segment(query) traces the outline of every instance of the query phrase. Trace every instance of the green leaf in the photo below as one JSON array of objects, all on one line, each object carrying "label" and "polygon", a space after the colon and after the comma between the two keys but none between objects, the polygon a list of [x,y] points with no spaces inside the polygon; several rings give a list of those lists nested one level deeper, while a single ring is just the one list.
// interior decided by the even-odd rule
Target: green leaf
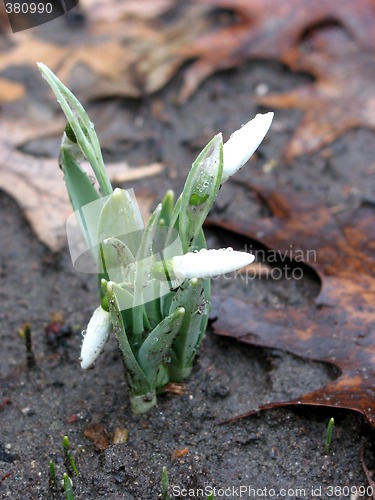
[{"label": "green leaf", "polygon": [[173,341],[175,338],[178,332],[184,317],[185,311],[184,307],[179,307],[170,315],[161,322],[147,337],[139,350],[137,357],[139,363],[151,384],[155,384],[159,367],[168,355]]},{"label": "green leaf", "polygon": [[179,366],[183,367],[189,365],[192,357],[196,354],[198,339],[200,335],[200,324],[202,318],[199,307],[202,301],[203,291],[201,279],[193,278],[193,279],[185,281],[183,285],[178,289],[172,301],[170,309],[170,314],[179,307],[184,307],[186,312],[177,336],[173,344],[173,350],[178,361]]},{"label": "green leaf", "polygon": [[110,280],[112,281],[130,286],[134,278],[134,256],[126,244],[117,238],[113,237],[106,238],[101,245],[101,256],[104,268]]},{"label": "green leaf", "polygon": [[223,163],[223,144],[221,134],[217,134],[203,150],[193,164],[186,181],[181,197],[181,205],[179,208],[179,232],[183,245],[184,252],[194,250],[197,237],[217,195],[221,182]]},{"label": "green leaf", "polygon": [[136,258],[137,262],[142,261],[148,257],[152,254],[152,244],[155,233],[158,227],[158,223],[160,219],[162,208],[162,204],[159,204],[151,215],[146,227],[143,233],[141,241],[138,250],[136,254]]},{"label": "green leaf", "polygon": [[76,464],[71,451],[70,444],[68,436],[65,435],[63,438],[62,444],[64,456],[64,463],[67,470],[71,470],[74,474],[78,476],[79,474]]},{"label": "green leaf", "polygon": [[62,147],[60,152],[61,166],[63,170],[69,196],[74,211],[96,200],[101,199],[99,194],[86,174],[72,156],[68,148]]},{"label": "green leaf", "polygon": [[161,313],[163,317],[167,316],[169,313],[171,304],[173,299],[175,295],[175,294],[174,290],[160,297],[160,307]]},{"label": "green leaf", "polygon": [[114,283],[108,283],[107,288],[109,307],[114,332],[116,336],[121,353],[122,353],[123,361],[127,371],[127,376],[129,384],[134,395],[142,395],[152,391],[152,387],[145,373],[140,366],[134,354],[127,336],[122,314],[122,308],[121,304],[127,292]]},{"label": "green leaf", "polygon": [[66,500],[74,500],[75,498],[73,490],[73,485],[71,480],[68,474],[66,473],[64,473],[63,477],[63,481],[65,494]]},{"label": "green leaf", "polygon": [[147,284],[150,279],[149,275],[149,271],[153,258],[149,258],[152,256],[152,243],[155,232],[158,226],[158,223],[162,206],[159,204],[156,208],[151,216],[142,236],[136,256],[136,267],[134,283],[134,294],[133,317],[133,334],[140,336],[144,330],[144,323],[143,319],[144,315],[144,300],[143,289]]},{"label": "green leaf", "polygon": [[[103,197],[111,194],[113,190],[106,171],[104,163],[98,138],[93,125],[82,105],[74,95],[57,77],[45,64],[38,63],[39,70],[52,89],[68,121],[77,142],[82,152],[89,162],[93,170],[99,184]],[[69,130],[69,135],[72,136]]]},{"label": "green leaf", "polygon": [[170,497],[168,493],[169,487],[170,486],[169,481],[167,469],[164,465],[162,469],[161,482],[161,489],[162,491],[161,496],[162,500],[170,500]]},{"label": "green leaf", "polygon": [[152,329],[163,320],[164,315],[161,314],[161,310],[160,297],[163,293],[163,290],[161,288],[163,284],[158,280],[152,278],[148,284],[148,288],[150,288],[152,294],[155,298],[145,303],[145,309],[148,320]]},{"label": "green leaf", "polygon": [[181,209],[181,207],[182,193],[177,200],[173,209],[169,224],[169,227],[178,229],[178,221]]},{"label": "green leaf", "polygon": [[334,426],[335,423],[334,418],[331,418],[328,423],[327,429],[326,440],[325,445],[327,454],[331,453],[330,452],[331,443],[332,439],[332,434]]},{"label": "green leaf", "polygon": [[129,249],[132,255],[136,255],[140,244],[142,232],[144,227],[143,220],[136,202],[130,195],[128,191],[116,188],[111,196],[107,198],[99,217],[97,237],[99,244],[108,238],[115,237],[124,243]]},{"label": "green leaf", "polygon": [[92,249],[96,242],[97,224],[97,218],[87,216],[88,214],[82,211],[82,208],[93,202],[100,200],[100,196],[95,188],[86,174],[72,156],[68,148],[61,147],[61,165],[63,169],[67,189],[73,210],[78,213],[78,222],[90,248]]},{"label": "green leaf", "polygon": [[55,466],[54,462],[51,460],[50,459],[49,466],[49,478],[51,486],[54,488],[57,486],[57,480]]},{"label": "green leaf", "polygon": [[165,195],[162,201],[162,207],[160,215],[160,220],[164,221],[163,222],[163,225],[168,226],[170,225],[172,215],[174,206],[174,193],[172,190],[168,190]]}]

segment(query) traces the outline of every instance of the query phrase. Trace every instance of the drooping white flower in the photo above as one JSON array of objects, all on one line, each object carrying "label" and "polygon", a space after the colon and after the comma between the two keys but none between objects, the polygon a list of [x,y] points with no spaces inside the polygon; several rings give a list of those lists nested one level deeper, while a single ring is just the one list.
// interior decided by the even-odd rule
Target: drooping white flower
[{"label": "drooping white flower", "polygon": [[273,111],[265,114],[257,114],[254,118],[232,134],[230,138],[223,146],[223,168],[222,183],[223,183],[240,169],[249,159],[260,144],[271,126],[274,114]]},{"label": "drooping white flower", "polygon": [[82,343],[80,360],[82,369],[87,369],[92,366],[103,349],[108,339],[112,329],[112,325],[110,319],[110,313],[106,311],[100,306],[94,312],[88,324],[86,332]]},{"label": "drooping white flower", "polygon": [[207,278],[228,273],[239,269],[253,262],[255,258],[254,255],[245,252],[235,251],[230,247],[225,249],[202,249],[197,252],[189,252],[181,256],[176,256],[171,259],[172,263],[172,270],[177,279],[203,278]]}]

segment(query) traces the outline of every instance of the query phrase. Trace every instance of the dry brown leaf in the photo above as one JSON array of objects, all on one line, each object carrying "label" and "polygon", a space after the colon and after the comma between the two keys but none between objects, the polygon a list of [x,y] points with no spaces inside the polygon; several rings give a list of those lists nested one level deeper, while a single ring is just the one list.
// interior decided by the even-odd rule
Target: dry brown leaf
[{"label": "dry brown leaf", "polygon": [[186,49],[188,58],[194,57],[198,60],[186,70],[184,84],[179,98],[183,103],[198,87],[203,80],[216,71],[236,67],[247,61],[257,59],[276,59],[294,68],[300,56],[300,43],[304,34],[313,27],[326,22],[336,22],[344,27],[362,48],[375,50],[375,32],[373,28],[375,19],[375,5],[373,0],[329,0],[315,0],[311,3],[304,0],[290,0],[286,2],[270,0],[204,0],[204,4],[232,11],[238,17],[233,25],[214,30],[201,37]]},{"label": "dry brown leaf", "polygon": [[117,1],[103,0],[80,0],[79,4],[91,22],[96,21],[106,21],[115,22],[123,18],[134,17],[137,19],[152,19],[161,15],[171,9],[175,1],[176,0],[142,0],[141,2],[137,0]]},{"label": "dry brown leaf", "polygon": [[12,102],[22,98],[25,93],[25,89],[21,84],[4,79],[0,78],[0,103],[7,102]]},{"label": "dry brown leaf", "polygon": [[110,445],[108,434],[103,424],[99,423],[94,423],[86,425],[83,432],[84,436],[90,440],[97,451],[102,451],[108,448]]},{"label": "dry brown leaf", "polygon": [[205,14],[209,8],[201,5],[192,5],[180,16],[176,16],[175,20],[165,26],[160,18],[154,18],[151,13],[159,14],[171,8],[175,2],[160,1],[150,10],[149,15],[145,15],[147,4],[133,3],[121,9],[122,15],[116,21],[108,19],[101,15],[97,18],[88,14],[88,27],[82,34],[81,41],[74,36],[74,44],[58,45],[36,37],[34,33],[22,32],[17,35],[17,40],[7,52],[3,51],[0,55],[0,71],[9,67],[29,65],[35,66],[36,62],[41,61],[51,68],[65,84],[75,92],[80,91],[86,99],[106,97],[115,95],[136,97],[157,91],[168,82],[189,56],[185,49],[197,38],[207,31],[208,23]]},{"label": "dry brown leaf", "polygon": [[[338,221],[329,208],[315,204],[306,197],[298,196],[291,192],[270,192],[256,187],[256,191],[273,216],[257,221],[218,221],[213,224],[259,241],[268,248],[279,251],[281,255],[303,255],[309,266],[314,269],[321,279],[322,287],[319,295],[308,307],[277,309],[232,298],[217,299],[214,314],[218,319],[214,324],[214,332],[233,337],[242,342],[286,350],[302,357],[331,363],[340,369],[342,373],[337,379],[325,386],[291,401],[272,403],[259,409],[288,405],[316,405],[350,409],[362,413],[368,422],[375,427],[375,395],[373,386],[375,375],[375,242],[374,206],[364,204]],[[247,185],[253,192],[255,187]],[[315,252],[311,259],[311,251]]]},{"label": "dry brown leaf", "polygon": [[[164,86],[187,60],[191,58],[189,50],[195,39],[200,37],[208,30],[209,22],[206,15],[209,9],[205,5],[191,4],[181,16],[176,16],[174,22],[164,26],[161,19],[151,19],[148,23],[144,18],[138,19],[132,19],[126,30],[126,37],[122,37],[124,26],[128,22],[124,20],[110,25],[111,37],[121,41],[122,58],[121,62],[104,63],[108,69],[108,75],[99,74],[99,79],[95,73],[95,66],[92,61],[100,60],[100,45],[92,46],[84,62],[87,68],[94,70],[94,74],[90,73],[90,88],[81,88],[88,98],[93,98],[113,96],[129,96],[136,97],[155,92]],[[108,34],[108,24],[99,23],[93,26],[91,31],[99,35]],[[77,64],[78,55],[70,63],[71,67]],[[75,90],[79,82],[73,81]]]},{"label": "dry brown leaf", "polygon": [[17,34],[17,40],[7,52],[3,51],[0,55],[0,72],[12,66],[35,65],[37,61],[42,61],[46,64],[52,67],[58,67],[62,59],[66,53],[66,49],[56,44],[34,38],[27,33]]},{"label": "dry brown leaf", "polygon": [[[15,148],[34,138],[38,138],[56,133],[60,134],[64,127],[61,123],[39,125],[29,121],[14,121],[0,120],[0,187],[16,200],[40,241],[46,245],[52,251],[56,252],[62,249],[66,242],[65,226],[66,220],[72,211],[67,193],[62,171],[58,167],[57,159],[39,158],[21,152]],[[125,163],[107,164],[108,173],[112,184],[117,184],[157,174],[163,170],[163,166],[157,163],[142,167],[132,168]],[[143,214],[150,209],[152,198],[139,196],[137,199]]]},{"label": "dry brown leaf", "polygon": [[[76,80],[76,84],[71,85],[71,76],[73,69],[80,65],[92,70],[100,82],[107,81],[110,89],[114,81],[120,89],[121,85],[123,95],[138,96],[140,91],[132,80],[131,73],[127,71],[134,62],[135,55],[131,51],[127,51],[121,42],[109,39],[99,43],[85,41],[82,45],[76,43],[72,52],[72,46],[62,46],[22,34],[23,36],[18,39],[18,43],[8,52],[0,55],[0,71],[10,66],[19,66],[30,65],[36,67],[37,62],[42,62],[52,69],[59,77],[63,81],[76,91],[81,89],[86,90],[86,98],[101,96],[99,91],[93,88],[87,80]],[[109,89],[104,95],[112,94]]]},{"label": "dry brown leaf", "polygon": [[[235,67],[247,60],[265,58],[279,60],[296,69],[301,56],[300,43],[306,33],[313,27],[327,22],[337,22],[352,36],[361,47],[375,49],[375,31],[373,27],[375,16],[375,6],[372,0],[331,0],[315,0],[312,6],[304,0],[291,0],[287,2],[276,2],[269,0],[209,0],[182,5],[172,0],[117,2],[107,3],[89,1],[86,9],[87,25],[80,39],[76,35],[72,46],[67,38],[67,44],[62,46],[39,39],[29,31],[17,34],[17,39],[8,52],[2,51],[0,58],[0,70],[12,66],[34,65],[38,61],[44,62],[74,91],[81,90],[87,98],[109,97],[114,95],[135,97],[154,92],[164,86],[186,62],[197,59],[186,71],[179,101],[184,102],[206,77],[218,70]],[[234,24],[215,27],[210,15],[215,8],[230,10],[237,16]]]},{"label": "dry brown leaf", "polygon": [[286,157],[290,159],[297,156],[314,152],[329,144],[349,130],[358,127],[366,127],[375,130],[375,52],[369,52],[358,49],[353,43],[342,38],[337,28],[330,28],[316,35],[315,42],[319,48],[306,55],[298,61],[298,69],[312,74],[317,78],[316,82],[295,89],[289,92],[268,95],[257,99],[258,103],[274,108],[297,108],[303,111],[304,115],[285,151]]},{"label": "dry brown leaf", "polygon": [[121,427],[116,427],[114,431],[114,433],[112,441],[113,444],[123,444],[127,443],[129,435],[129,433],[128,429]]}]

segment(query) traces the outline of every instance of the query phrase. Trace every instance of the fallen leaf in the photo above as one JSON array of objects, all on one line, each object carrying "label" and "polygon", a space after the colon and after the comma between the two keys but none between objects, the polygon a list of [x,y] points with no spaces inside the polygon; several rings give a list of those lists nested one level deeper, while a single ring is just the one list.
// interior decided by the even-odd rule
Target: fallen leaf
[{"label": "fallen leaf", "polygon": [[66,419],[66,422],[70,424],[77,422],[79,420],[79,416],[75,414],[72,414],[71,416]]},{"label": "fallen leaf", "polygon": [[[16,148],[33,139],[49,136],[55,133],[60,135],[65,126],[65,122],[61,122],[38,124],[32,121],[22,120],[0,120],[0,187],[16,200],[40,241],[46,245],[52,251],[56,252],[62,249],[66,242],[65,224],[68,217],[72,212],[62,172],[58,166],[57,159],[35,157],[21,152]],[[159,162],[147,166],[132,168],[123,162],[107,165],[107,169],[110,180],[114,185],[133,180],[155,175],[163,171],[163,166]],[[138,196],[137,201],[143,212],[149,211],[152,198]]]},{"label": "fallen leaf", "polygon": [[198,59],[185,71],[184,84],[180,94],[180,101],[184,102],[198,87],[205,78],[220,70],[238,67],[246,61],[257,59],[271,59],[280,61],[294,68],[300,56],[300,43],[306,31],[325,22],[335,22],[344,27],[361,48],[375,50],[375,33],[373,27],[375,16],[375,6],[372,0],[359,0],[355,2],[351,0],[316,0],[312,3],[301,0],[288,0],[288,2],[276,2],[272,0],[205,0],[204,4],[232,11],[237,17],[233,25],[214,30],[196,40],[187,50],[190,58],[194,57]]},{"label": "fallen leaf", "polygon": [[256,99],[258,103],[274,108],[297,108],[303,111],[304,115],[285,151],[286,157],[290,159],[297,156],[314,152],[329,144],[349,130],[358,127],[366,127],[375,130],[375,91],[373,83],[375,79],[375,53],[360,50],[350,41],[341,39],[339,32],[334,38],[339,29],[333,27],[321,32],[327,34],[329,43],[320,44],[320,50],[305,54],[298,62],[298,69],[312,74],[316,77],[316,82],[295,89],[289,92],[267,95]]},{"label": "fallen leaf", "polygon": [[116,427],[114,433],[112,441],[113,444],[123,444],[127,443],[129,435],[129,433],[128,429],[120,427]]},{"label": "fallen leaf", "polygon": [[54,67],[59,65],[62,59],[66,53],[66,49],[56,44],[52,43],[32,37],[29,34],[21,33],[17,35],[16,43],[13,43],[8,51],[2,51],[0,58],[0,72],[12,66],[20,66],[30,64],[35,64],[38,60],[45,61],[46,65],[50,64]]},{"label": "fallen leaf", "polygon": [[186,386],[184,384],[180,383],[171,382],[171,383],[166,384],[163,389],[164,393],[169,394],[177,395],[179,396],[185,394],[186,390]]},{"label": "fallen leaf", "polygon": [[[172,22],[164,23],[162,18],[152,16],[152,11],[158,16],[167,11],[171,15],[179,6],[175,2],[159,1],[151,8],[152,1],[143,2],[116,3],[123,14],[115,19],[103,13],[103,3],[98,4],[92,11],[87,7],[87,27],[80,38],[75,36],[73,42],[62,45],[38,38],[35,33],[26,31],[17,34],[17,38],[8,51],[3,51],[0,55],[0,71],[10,67],[35,66],[37,61],[41,61],[51,68],[64,83],[75,93],[80,92],[87,100],[113,96],[137,97],[157,91],[166,84],[190,56],[188,49],[195,39],[207,31],[209,20],[205,14],[210,9],[205,5],[193,4],[187,8],[181,16],[175,15]],[[107,4],[106,8],[109,13],[111,9]]]},{"label": "fallen leaf", "polygon": [[165,13],[172,8],[175,0],[142,0],[142,3],[137,0],[128,0],[124,2],[104,0],[80,0],[80,6],[86,13],[90,20],[91,21],[108,21],[113,22],[128,17],[132,17],[144,19],[152,19]]},{"label": "fallen leaf", "polygon": [[176,450],[172,452],[171,459],[178,459],[183,457],[189,453],[189,451],[187,448],[183,448],[183,449]]},{"label": "fallen leaf", "polygon": [[[93,37],[85,40],[80,44],[75,41],[74,52],[71,45],[61,46],[57,44],[22,33],[17,42],[8,52],[3,52],[0,56],[0,71],[12,66],[19,66],[30,65],[35,67],[39,60],[48,66],[67,84],[76,92],[81,89],[83,84],[89,91],[93,83],[83,79],[75,79],[76,84],[72,85],[71,73],[76,66],[82,65],[92,70],[99,80],[109,80],[109,90],[104,95],[112,94],[110,83],[116,82],[120,84],[119,80],[122,75],[121,83],[123,87],[121,95],[138,96],[139,92],[127,70],[134,61],[134,55],[131,51],[127,51],[123,45],[117,40],[109,39],[97,43]],[[98,90],[91,93],[87,92],[86,98],[102,95]],[[5,79],[4,84],[9,83]]]},{"label": "fallen leaf", "polygon": [[[143,17],[140,21],[132,18],[126,37],[121,43],[123,54],[121,63],[109,64],[107,78],[95,78],[95,75],[91,75],[92,83],[88,97],[93,98],[113,96],[141,96],[155,92],[168,83],[186,61],[192,58],[190,48],[195,40],[207,32],[210,22],[207,15],[209,8],[198,3],[193,3],[184,10],[182,16],[175,15],[172,22],[163,24],[162,18],[151,19],[147,22]],[[88,67],[95,70],[93,63],[97,58],[92,51],[92,46],[85,62]],[[111,36],[117,38],[113,33],[113,25],[92,28],[99,33],[108,32],[108,26],[111,31]],[[129,21],[124,20],[117,24],[121,39],[124,27]],[[173,8],[169,12],[172,18]],[[173,3],[172,7],[176,7],[177,3]],[[93,50],[99,50],[99,46]]]},{"label": "fallen leaf", "polygon": [[[87,23],[80,37],[75,33],[71,43],[68,36],[63,45],[37,38],[37,32],[28,31],[17,33],[17,39],[12,38],[11,48],[0,53],[0,71],[10,67],[33,65],[38,61],[45,62],[74,92],[81,91],[86,98],[93,99],[114,96],[127,96],[136,97],[155,92],[164,86],[184,64],[194,61],[184,72],[184,83],[179,96],[180,102],[184,102],[197,88],[203,80],[216,71],[237,67],[246,61],[257,59],[274,59],[297,69],[302,53],[301,42],[309,30],[326,22],[337,23],[352,37],[361,48],[375,50],[375,34],[373,27],[375,16],[375,6],[372,0],[330,0],[317,0],[311,5],[304,0],[290,0],[286,2],[276,2],[269,0],[208,0],[183,5],[173,0],[111,2],[85,0],[80,5]],[[221,10],[228,15],[220,16],[226,20],[221,22],[210,14]],[[3,81],[10,85],[15,82]]]},{"label": "fallen leaf", "polygon": [[318,206],[307,198],[290,192],[270,192],[245,184],[249,190],[255,190],[272,213],[272,217],[254,221],[210,221],[213,225],[259,241],[264,245],[277,251],[283,256],[304,256],[305,263],[317,273],[321,280],[321,289],[319,295],[308,307],[277,309],[228,297],[215,299],[213,315],[218,317],[213,326],[215,333],[230,336],[242,342],[286,350],[299,356],[333,364],[343,372],[337,379],[318,389],[291,401],[271,403],[257,410],[288,405],[316,405],[350,409],[362,413],[368,422],[375,427],[375,394],[373,383],[375,376],[375,241],[374,207],[364,203],[351,213],[338,220],[327,206]]},{"label": "fallen leaf", "polygon": [[85,437],[87,437],[93,444],[95,450],[100,451],[104,450],[108,448],[110,444],[109,440],[108,435],[102,423],[93,423],[95,424],[90,424],[85,427],[83,432]]},{"label": "fallen leaf", "polygon": [[24,96],[25,92],[24,86],[16,82],[12,82],[4,79],[0,79],[0,102],[12,102],[22,98]]}]

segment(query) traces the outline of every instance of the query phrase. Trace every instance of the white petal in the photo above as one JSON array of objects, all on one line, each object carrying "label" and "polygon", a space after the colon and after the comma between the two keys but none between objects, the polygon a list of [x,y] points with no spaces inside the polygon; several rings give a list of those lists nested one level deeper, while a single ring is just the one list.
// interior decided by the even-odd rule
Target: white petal
[{"label": "white petal", "polygon": [[91,367],[103,349],[110,335],[112,327],[110,320],[110,313],[99,307],[94,312],[88,324],[81,348],[81,355],[80,360],[82,369],[87,369]]},{"label": "white petal", "polygon": [[222,183],[238,171],[247,161],[258,147],[268,131],[272,122],[274,114],[273,111],[265,114],[258,114],[250,121],[232,134],[230,138],[223,146],[223,170]]},{"label": "white petal", "polygon": [[198,252],[190,252],[181,256],[176,256],[172,258],[172,265],[174,274],[178,278],[206,278],[223,274],[237,270],[253,262],[255,258],[254,255],[245,252],[235,251],[231,248],[217,250],[213,249],[208,250],[202,249]]}]

